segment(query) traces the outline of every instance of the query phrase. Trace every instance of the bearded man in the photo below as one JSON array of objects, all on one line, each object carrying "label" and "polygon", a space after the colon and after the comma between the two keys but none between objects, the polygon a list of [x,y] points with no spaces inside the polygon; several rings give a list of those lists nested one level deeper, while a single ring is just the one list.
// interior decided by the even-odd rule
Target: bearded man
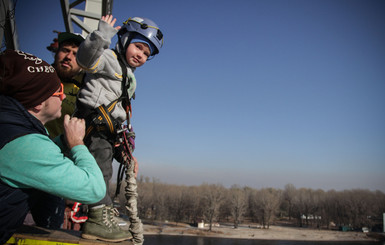
[{"label": "bearded man", "polygon": [[63,118],[65,114],[72,115],[75,109],[76,101],[77,94],[81,86],[83,80],[84,74],[81,69],[76,60],[76,56],[78,49],[79,45],[85,40],[80,34],[76,34],[67,32],[61,32],[58,36],[58,46],[57,50],[55,54],[55,58],[53,66],[55,69],[64,87],[64,92],[66,96],[62,103],[62,117],[48,123],[46,125],[51,137],[55,137],[63,132]]},{"label": "bearded man", "polygon": [[[84,39],[81,35],[68,32],[61,32],[55,40],[55,48],[50,49],[47,47],[48,50],[55,52],[55,56],[53,66],[63,85],[64,93],[66,96],[62,102],[61,117],[47,123],[45,125],[49,133],[50,137],[54,138],[64,133],[63,123],[65,114],[72,115],[75,109],[76,105],[77,94],[81,86],[83,80],[84,74],[81,69],[76,60],[76,56],[78,48]],[[71,207],[75,207],[74,204],[80,207],[80,203],[78,204],[68,200],[67,201],[59,197],[56,199],[50,199],[51,202],[56,202],[51,205],[53,211],[50,211],[55,220],[61,220],[60,226],[64,221],[63,228],[68,228],[67,225],[71,229],[72,227],[78,229],[78,224],[74,223],[72,217],[81,216],[79,223],[84,222],[82,212],[83,208],[78,207],[78,212],[70,212],[72,211]],[[64,220],[64,213],[69,213],[71,219],[67,220]],[[52,226],[49,228],[57,228]],[[40,222],[40,225],[45,222]]]}]

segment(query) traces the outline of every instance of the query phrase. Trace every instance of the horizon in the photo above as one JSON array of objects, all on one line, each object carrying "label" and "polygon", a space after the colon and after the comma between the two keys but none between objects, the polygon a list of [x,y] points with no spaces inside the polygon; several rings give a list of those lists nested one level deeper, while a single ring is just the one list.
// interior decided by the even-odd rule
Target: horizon
[{"label": "horizon", "polygon": [[[379,190],[385,193],[385,44],[385,1],[346,0],[240,1],[231,0],[189,1],[184,2],[173,0],[143,2],[115,0],[111,11],[118,24],[133,16],[147,17],[155,21],[163,32],[165,40],[159,55],[135,71],[137,81],[136,100],[132,101],[133,111],[132,123],[136,133],[136,149],[134,153],[139,162],[139,175],[154,177],[169,184],[199,185],[203,183],[219,183],[225,186],[237,185],[258,188],[268,187],[281,188],[290,183],[299,188],[346,190],[357,189]],[[41,0],[39,5],[32,1],[17,1],[15,15],[20,49],[38,56],[49,63],[53,62],[53,56],[46,48],[56,36],[53,30],[65,31],[60,1]],[[117,38],[113,38],[110,48],[114,46]],[[75,32],[80,32],[76,25]]]}]

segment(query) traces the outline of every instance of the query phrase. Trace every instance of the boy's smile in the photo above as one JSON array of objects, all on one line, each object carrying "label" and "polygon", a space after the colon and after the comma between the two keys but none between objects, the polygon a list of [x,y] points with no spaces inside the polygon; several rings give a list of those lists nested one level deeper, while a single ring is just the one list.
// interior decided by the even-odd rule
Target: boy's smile
[{"label": "boy's smile", "polygon": [[150,55],[150,49],[147,44],[139,42],[134,42],[136,43],[130,43],[126,51],[126,60],[129,65],[134,68],[142,66],[147,60]]}]

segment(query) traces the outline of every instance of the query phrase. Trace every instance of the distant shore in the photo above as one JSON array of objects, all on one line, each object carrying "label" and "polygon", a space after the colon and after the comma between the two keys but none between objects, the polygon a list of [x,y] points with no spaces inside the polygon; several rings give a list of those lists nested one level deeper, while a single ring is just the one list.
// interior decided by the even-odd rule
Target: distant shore
[{"label": "distant shore", "polygon": [[328,230],[322,230],[306,228],[301,228],[278,226],[272,226],[268,229],[248,228],[239,228],[235,229],[230,227],[213,227],[211,233],[208,228],[198,229],[197,227],[168,225],[166,224],[160,226],[158,225],[152,225],[144,224],[144,235],[168,235],[191,236],[217,237],[224,238],[252,239],[269,240],[286,240],[309,241],[376,241],[376,239],[369,237],[366,233],[360,232],[353,232],[351,231],[347,232]]}]

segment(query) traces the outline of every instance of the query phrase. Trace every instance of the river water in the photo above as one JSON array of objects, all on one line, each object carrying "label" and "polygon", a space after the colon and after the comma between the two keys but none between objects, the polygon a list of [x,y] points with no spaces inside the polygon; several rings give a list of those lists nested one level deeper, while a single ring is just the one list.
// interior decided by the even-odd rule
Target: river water
[{"label": "river water", "polygon": [[179,236],[157,235],[147,235],[143,238],[145,239],[144,245],[385,245],[385,242],[345,242],[325,241],[321,242],[317,241],[288,241],[266,240],[244,239],[215,238],[206,237],[186,236]]}]

